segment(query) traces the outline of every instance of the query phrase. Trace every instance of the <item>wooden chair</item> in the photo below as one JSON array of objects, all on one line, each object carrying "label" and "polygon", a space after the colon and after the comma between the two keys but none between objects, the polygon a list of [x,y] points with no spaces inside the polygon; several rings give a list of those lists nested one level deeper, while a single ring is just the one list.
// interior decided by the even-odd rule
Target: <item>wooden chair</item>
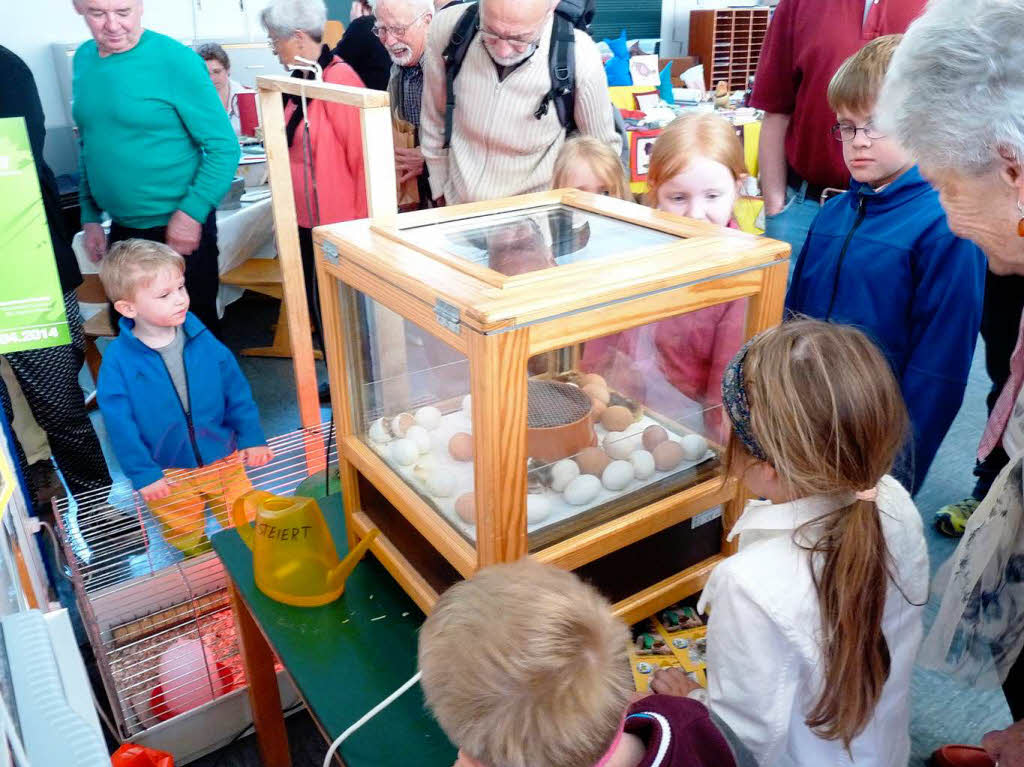
[{"label": "wooden chair", "polygon": [[104,308],[86,320],[83,326],[83,332],[85,337],[86,363],[95,383],[98,379],[101,356],[96,343],[96,339],[105,337],[110,338],[116,337],[118,331],[111,321],[109,310],[109,303],[99,278],[98,274],[84,274],[83,282],[77,289],[76,294],[79,302],[91,304],[102,304]]},{"label": "wooden chair", "polygon": [[[283,280],[278,259],[258,258],[251,258],[240,265],[221,275],[220,280],[222,284],[235,286],[263,294],[278,299],[280,303],[278,317],[271,346],[246,348],[240,351],[241,356],[281,358],[292,358],[292,351],[287,323],[287,312],[283,289]],[[322,359],[322,353],[315,350],[314,355],[316,359]]]},{"label": "wooden chair", "polygon": [[[83,323],[86,363],[94,382],[98,384],[98,376],[102,358],[95,339],[116,337],[118,331],[110,319],[109,303],[98,274],[85,274],[81,285],[77,288],[76,293],[79,303],[102,304],[103,308]],[[92,409],[96,406],[95,391],[86,399],[86,409]]]}]

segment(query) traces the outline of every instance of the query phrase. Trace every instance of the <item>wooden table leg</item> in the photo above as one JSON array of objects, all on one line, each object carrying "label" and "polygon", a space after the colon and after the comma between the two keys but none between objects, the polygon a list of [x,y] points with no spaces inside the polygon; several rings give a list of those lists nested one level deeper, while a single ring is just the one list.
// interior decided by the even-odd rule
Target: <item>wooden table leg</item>
[{"label": "wooden table leg", "polygon": [[290,751],[274,666],[274,657],[271,650],[243,599],[233,584],[229,580],[229,585],[240,650],[248,686],[248,694],[263,767],[291,767]]}]

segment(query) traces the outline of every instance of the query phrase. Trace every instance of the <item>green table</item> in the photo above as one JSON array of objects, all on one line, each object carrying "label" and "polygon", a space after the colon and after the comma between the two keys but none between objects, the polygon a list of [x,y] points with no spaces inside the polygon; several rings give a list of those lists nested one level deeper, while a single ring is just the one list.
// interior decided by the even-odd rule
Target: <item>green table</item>
[{"label": "green table", "polygon": [[[417,631],[425,617],[371,554],[364,558],[347,581],[345,593],[332,604],[317,608],[296,608],[267,598],[255,585],[251,553],[233,528],[217,533],[211,541],[230,579],[233,606],[263,767],[290,767],[291,761],[271,653],[275,652],[329,743],[416,672]],[[417,684],[354,734],[339,749],[343,760],[350,767],[405,765],[450,767],[457,753],[425,708],[421,690]],[[347,549],[340,498],[335,496],[320,503],[341,557]]]}]

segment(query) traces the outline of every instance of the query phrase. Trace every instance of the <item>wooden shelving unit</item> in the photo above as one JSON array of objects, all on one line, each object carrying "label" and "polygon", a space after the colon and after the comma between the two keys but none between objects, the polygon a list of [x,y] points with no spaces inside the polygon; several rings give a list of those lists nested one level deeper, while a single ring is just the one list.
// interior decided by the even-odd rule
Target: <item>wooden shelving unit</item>
[{"label": "wooden shelving unit", "polygon": [[723,9],[691,11],[689,31],[689,55],[699,57],[705,68],[705,85],[710,91],[720,80],[727,82],[730,90],[745,90],[750,77],[755,75],[770,18],[770,9],[766,7],[744,9]]}]

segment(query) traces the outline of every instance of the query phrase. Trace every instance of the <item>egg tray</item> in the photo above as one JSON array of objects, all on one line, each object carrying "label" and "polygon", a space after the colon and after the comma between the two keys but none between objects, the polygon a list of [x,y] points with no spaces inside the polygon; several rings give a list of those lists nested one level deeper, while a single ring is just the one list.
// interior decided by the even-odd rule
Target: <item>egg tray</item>
[{"label": "egg tray", "polygon": [[[622,491],[612,491],[603,487],[590,503],[578,506],[567,504],[561,493],[548,488],[529,494],[527,530],[530,537],[529,546],[531,551],[584,529],[620,515],[665,496],[691,483],[696,468],[713,460],[717,466],[717,454],[710,448],[700,460],[683,461],[674,469],[667,472],[657,471],[646,480],[633,479]],[[401,466],[390,456],[389,443],[381,444],[365,438],[366,442],[386,464],[410,486],[471,544],[476,544],[476,526],[465,522],[455,513],[455,500],[463,494],[474,491],[474,463],[455,461],[448,453],[447,444],[456,432],[473,432],[469,415],[460,410],[443,415],[439,426],[430,432],[431,452],[423,454],[414,466]],[[450,497],[437,497],[430,494],[426,484],[426,473],[437,471],[455,476],[455,490]],[[529,508],[539,497],[545,498],[550,512],[541,520],[529,521]],[[666,425],[644,414],[637,422],[641,428]],[[594,427],[599,445],[608,431],[598,424]],[[536,472],[531,472],[529,476],[531,486],[537,489]],[[668,428],[671,440],[678,441],[682,435]]]}]

